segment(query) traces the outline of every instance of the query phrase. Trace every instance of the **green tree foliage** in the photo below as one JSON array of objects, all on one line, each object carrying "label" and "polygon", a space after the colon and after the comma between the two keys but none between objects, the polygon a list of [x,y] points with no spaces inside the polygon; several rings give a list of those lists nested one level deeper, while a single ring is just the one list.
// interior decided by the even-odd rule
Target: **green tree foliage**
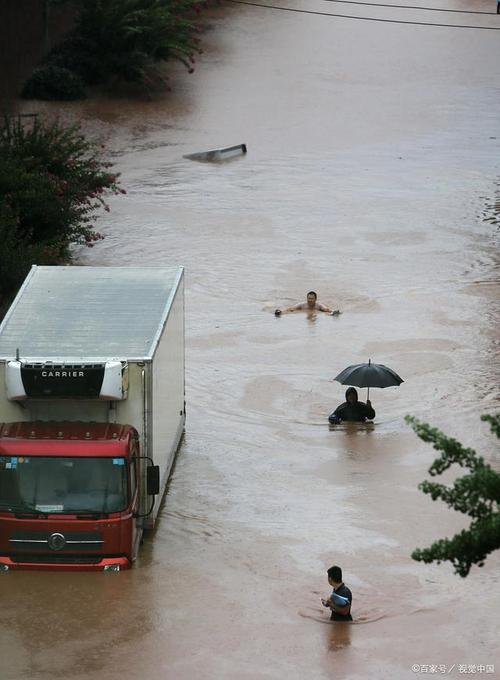
[{"label": "green tree foliage", "polygon": [[179,60],[192,72],[196,53],[200,53],[197,20],[201,4],[194,0],[78,0],[79,14],[74,32],[49,55],[49,62],[73,71],[89,84],[106,83],[111,77],[127,81],[151,84],[154,77],[160,77],[154,65],[170,60]]},{"label": "green tree foliage", "polygon": [[[469,473],[459,478],[450,486],[428,481],[422,482],[418,487],[425,493],[430,495],[433,500],[441,499],[450,507],[469,516],[472,520],[468,528],[452,537],[436,541],[428,548],[415,550],[412,554],[413,559],[427,563],[449,561],[453,564],[456,573],[463,577],[467,576],[473,564],[483,566],[487,555],[500,547],[500,473],[492,469],[473,449],[465,448],[456,440],[448,437],[439,430],[419,421],[407,415],[406,420],[423,441],[431,443],[441,454],[432,464],[428,471],[431,476],[438,476],[455,464],[467,469]],[[490,423],[491,431],[500,437],[500,415],[483,415],[481,419]]]},{"label": "green tree foliage", "polygon": [[105,194],[123,192],[117,185],[117,175],[109,172],[110,164],[102,160],[96,146],[85,139],[76,126],[65,127],[57,123],[44,124],[35,119],[33,123],[26,123],[19,117],[4,120],[0,127],[0,237],[2,245],[0,252],[0,293],[4,302],[21,282],[32,264],[56,264],[70,260],[70,244],[84,244],[90,247],[102,237],[94,228],[93,221],[98,208],[109,209],[104,199]]}]

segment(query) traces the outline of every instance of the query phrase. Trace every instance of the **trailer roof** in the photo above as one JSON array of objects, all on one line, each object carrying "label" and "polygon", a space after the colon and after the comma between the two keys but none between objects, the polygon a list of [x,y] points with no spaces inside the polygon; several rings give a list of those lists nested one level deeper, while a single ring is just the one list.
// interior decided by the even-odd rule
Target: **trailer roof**
[{"label": "trailer roof", "polygon": [[0,359],[13,359],[18,348],[20,359],[94,359],[119,358],[138,359],[151,357],[183,274],[183,267],[123,267],[33,266],[29,274],[0,327]]}]

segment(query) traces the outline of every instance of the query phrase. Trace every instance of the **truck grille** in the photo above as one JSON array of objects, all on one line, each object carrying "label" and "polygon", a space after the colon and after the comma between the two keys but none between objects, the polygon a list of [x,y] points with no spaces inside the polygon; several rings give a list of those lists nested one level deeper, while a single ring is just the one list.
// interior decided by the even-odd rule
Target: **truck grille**
[{"label": "truck grille", "polygon": [[18,531],[14,531],[10,537],[9,542],[11,549],[15,548],[19,552],[32,552],[35,550],[43,552],[47,551],[59,553],[66,553],[78,551],[86,551],[91,552],[100,551],[104,542],[100,532],[76,532]]}]

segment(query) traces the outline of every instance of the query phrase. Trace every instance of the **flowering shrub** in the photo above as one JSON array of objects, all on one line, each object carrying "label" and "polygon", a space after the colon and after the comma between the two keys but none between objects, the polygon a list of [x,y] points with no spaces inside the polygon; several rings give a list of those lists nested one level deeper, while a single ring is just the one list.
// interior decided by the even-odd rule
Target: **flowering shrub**
[{"label": "flowering shrub", "polygon": [[84,138],[77,126],[65,127],[58,123],[44,124],[36,120],[30,125],[21,123],[21,118],[4,120],[0,127],[0,237],[2,244],[0,251],[0,294],[7,295],[21,283],[32,263],[53,264],[69,261],[71,244],[83,244],[90,246],[103,237],[95,230],[93,220],[99,208],[109,209],[105,201],[106,194],[125,193],[117,184],[118,175],[110,172],[111,164],[102,160],[95,145]]}]

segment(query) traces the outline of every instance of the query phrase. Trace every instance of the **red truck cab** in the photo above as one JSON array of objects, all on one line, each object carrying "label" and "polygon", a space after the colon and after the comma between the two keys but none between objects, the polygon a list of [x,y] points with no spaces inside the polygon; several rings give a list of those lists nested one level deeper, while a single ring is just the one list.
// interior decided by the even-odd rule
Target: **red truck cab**
[{"label": "red truck cab", "polygon": [[137,431],[129,425],[99,423],[34,421],[0,424],[0,569],[39,569],[118,570],[130,567],[136,557],[142,535],[142,526],[139,512],[141,505],[141,461]]}]

